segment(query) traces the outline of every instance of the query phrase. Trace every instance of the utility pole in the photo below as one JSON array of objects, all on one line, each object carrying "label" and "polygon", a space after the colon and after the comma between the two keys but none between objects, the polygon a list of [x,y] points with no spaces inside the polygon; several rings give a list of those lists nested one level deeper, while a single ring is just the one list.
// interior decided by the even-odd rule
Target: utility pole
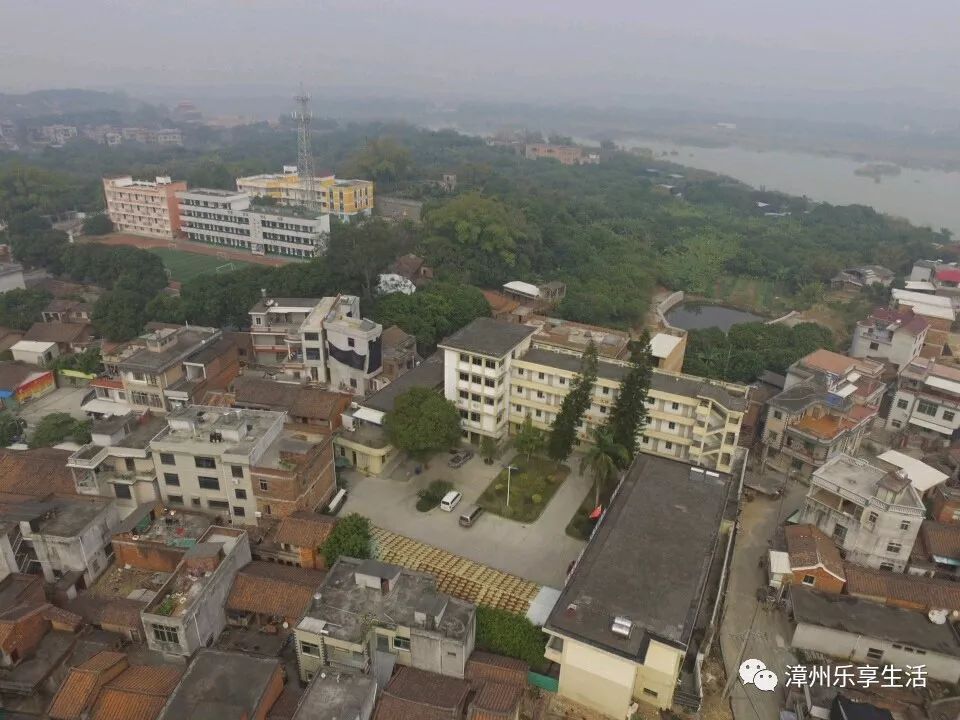
[{"label": "utility pole", "polygon": [[306,93],[301,82],[299,94],[294,98],[298,105],[297,117],[298,131],[298,170],[300,185],[304,193],[304,206],[312,210],[318,210],[315,193],[314,182],[315,176],[311,146],[310,123],[312,118],[309,108],[309,97]]}]

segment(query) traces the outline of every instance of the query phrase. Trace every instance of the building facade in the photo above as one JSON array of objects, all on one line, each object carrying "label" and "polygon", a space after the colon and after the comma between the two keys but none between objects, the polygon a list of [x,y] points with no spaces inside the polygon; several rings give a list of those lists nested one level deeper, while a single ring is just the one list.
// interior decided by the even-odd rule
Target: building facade
[{"label": "building facade", "polygon": [[329,215],[310,211],[297,207],[273,207],[252,205],[250,197],[244,193],[210,189],[195,189],[177,193],[182,230],[190,240],[251,252],[256,255],[269,254],[303,258],[316,257],[325,251],[330,230]]},{"label": "building facade", "polygon": [[187,190],[187,184],[181,181],[175,182],[169,177],[159,176],[153,181],[134,180],[131,176],[104,178],[103,183],[107,211],[116,231],[148,236],[172,239],[180,233],[180,214],[176,193]]},{"label": "building facade", "polygon": [[873,358],[893,363],[898,369],[903,367],[919,356],[926,341],[929,324],[924,318],[914,313],[911,309],[893,310],[886,308],[877,308],[866,318],[858,322],[854,330],[850,353],[851,357],[860,358]]},{"label": "building facade", "polygon": [[896,392],[888,415],[887,424],[888,429],[906,431],[947,442],[955,438],[960,425],[960,371],[924,358],[917,358],[902,368],[898,379]]},{"label": "building facade", "polygon": [[326,298],[265,298],[250,310],[254,365],[280,366],[289,377],[327,385],[332,390],[365,395],[374,389],[373,380],[382,372],[382,325],[361,317],[358,296],[340,295]]},{"label": "building facade", "polygon": [[926,512],[920,497],[903,472],[889,472],[871,465],[866,461],[842,453],[825,464],[813,473],[809,490],[800,515],[800,522],[812,524],[831,537],[848,561],[869,567],[901,572],[905,569]]},{"label": "building facade", "polygon": [[237,178],[236,183],[239,191],[251,197],[269,197],[286,206],[303,206],[311,203],[322,212],[334,215],[339,219],[347,221],[356,216],[369,216],[374,206],[374,190],[373,183],[366,180],[350,179],[337,179],[333,174],[314,178],[312,197],[308,197],[308,191],[295,166],[284,166],[283,173],[267,174]]}]

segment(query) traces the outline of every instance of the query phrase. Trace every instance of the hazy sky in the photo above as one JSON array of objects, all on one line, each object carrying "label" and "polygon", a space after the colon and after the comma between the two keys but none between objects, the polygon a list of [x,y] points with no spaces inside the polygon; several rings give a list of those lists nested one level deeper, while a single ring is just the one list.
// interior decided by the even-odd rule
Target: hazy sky
[{"label": "hazy sky", "polygon": [[302,79],[313,92],[331,86],[361,90],[509,98],[611,101],[649,91],[695,92],[724,86],[829,91],[868,90],[905,98],[906,91],[922,91],[960,100],[959,0],[681,0],[475,0],[159,0],[0,0],[0,92],[57,87],[259,85],[289,88]]}]

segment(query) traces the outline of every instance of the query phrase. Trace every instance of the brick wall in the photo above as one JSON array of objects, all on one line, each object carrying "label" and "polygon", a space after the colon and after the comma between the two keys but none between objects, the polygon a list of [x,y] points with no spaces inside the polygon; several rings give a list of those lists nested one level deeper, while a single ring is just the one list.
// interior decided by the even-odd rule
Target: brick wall
[{"label": "brick wall", "polygon": [[[813,569],[802,569],[793,571],[793,583],[799,585],[803,585],[814,588],[826,593],[839,594],[842,590],[844,586],[844,582],[821,568],[815,568]],[[804,579],[811,576],[814,578],[813,584],[803,583]]]},{"label": "brick wall", "polygon": [[119,540],[114,538],[113,545],[116,555],[118,566],[129,565],[136,568],[157,572],[173,572],[185,553],[184,549],[151,543],[146,543],[130,540]]}]

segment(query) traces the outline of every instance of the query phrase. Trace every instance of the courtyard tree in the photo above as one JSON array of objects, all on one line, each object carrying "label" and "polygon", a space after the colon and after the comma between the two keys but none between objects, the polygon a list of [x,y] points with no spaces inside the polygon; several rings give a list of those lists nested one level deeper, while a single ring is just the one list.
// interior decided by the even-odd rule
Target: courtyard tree
[{"label": "courtyard tree", "polygon": [[590,405],[594,386],[597,376],[598,362],[596,345],[591,341],[588,345],[581,360],[580,372],[573,380],[570,391],[564,398],[551,429],[547,450],[551,459],[558,463],[563,462],[570,454],[576,440],[576,431]]},{"label": "courtyard tree", "polygon": [[513,439],[513,445],[517,452],[524,454],[529,462],[534,454],[541,452],[546,445],[547,440],[545,432],[533,424],[531,415],[528,413]]},{"label": "courtyard tree", "polygon": [[647,398],[651,380],[653,363],[651,354],[649,333],[645,330],[640,337],[631,347],[631,367],[622,383],[607,424],[613,441],[627,452],[627,460],[620,468],[626,467],[638,450],[639,435],[647,420]]},{"label": "courtyard tree", "polygon": [[460,416],[454,404],[439,394],[427,388],[415,387],[397,397],[392,411],[386,415],[384,425],[391,443],[417,460],[423,461],[436,452],[455,445],[461,437]]},{"label": "courtyard tree", "polygon": [[8,412],[2,412],[0,415],[0,447],[5,447],[11,444],[22,434],[25,424],[23,420]]},{"label": "courtyard tree", "polygon": [[481,457],[487,465],[491,464],[496,460],[500,453],[500,448],[498,443],[492,436],[483,436],[480,443],[479,450]]},{"label": "courtyard tree", "polygon": [[371,558],[371,526],[368,519],[356,513],[351,513],[338,521],[321,548],[327,567],[331,566],[342,556],[363,559]]},{"label": "courtyard tree", "polygon": [[580,473],[589,475],[593,479],[595,491],[595,507],[600,504],[601,492],[605,495],[607,490],[619,472],[619,468],[625,467],[629,462],[630,456],[628,450],[616,442],[610,429],[604,426],[595,429],[592,435],[592,444],[581,459],[580,466]]}]

